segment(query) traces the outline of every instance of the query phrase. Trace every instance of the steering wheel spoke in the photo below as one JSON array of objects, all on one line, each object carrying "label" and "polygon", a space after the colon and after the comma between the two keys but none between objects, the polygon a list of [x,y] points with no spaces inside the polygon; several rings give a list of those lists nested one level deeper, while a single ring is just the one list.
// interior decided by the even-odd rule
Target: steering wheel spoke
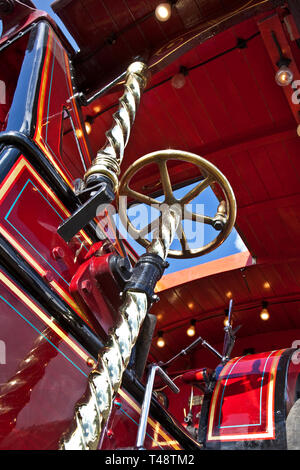
[{"label": "steering wheel spoke", "polygon": [[162,220],[162,215],[161,215],[155,219],[148,224],[146,226],[139,230],[139,236],[143,238],[154,230],[158,228],[159,228],[160,225]]},{"label": "steering wheel spoke", "polygon": [[185,210],[184,213],[184,217],[186,220],[190,220],[196,222],[202,223],[213,226],[213,218],[211,217],[200,214],[199,214]]},{"label": "steering wheel spoke", "polygon": [[182,206],[186,204],[187,204],[194,199],[214,182],[214,178],[210,176],[207,176],[206,178],[201,181],[198,185],[193,188],[184,196],[179,201]]},{"label": "steering wheel spoke", "polygon": [[163,160],[158,160],[157,163],[158,165],[161,178],[161,181],[166,201],[171,201],[173,198],[173,191],[167,166],[167,161]]},{"label": "steering wheel spoke", "polygon": [[189,253],[190,251],[186,235],[183,229],[182,222],[181,222],[178,227],[176,231],[180,244],[182,249],[182,253],[185,254]]},{"label": "steering wheel spoke", "polygon": [[125,193],[122,194],[131,197],[136,201],[140,203],[143,203],[147,205],[151,205],[155,206],[155,205],[159,206],[160,204],[161,203],[157,200],[149,196],[136,191],[131,189],[132,188],[127,187]]}]

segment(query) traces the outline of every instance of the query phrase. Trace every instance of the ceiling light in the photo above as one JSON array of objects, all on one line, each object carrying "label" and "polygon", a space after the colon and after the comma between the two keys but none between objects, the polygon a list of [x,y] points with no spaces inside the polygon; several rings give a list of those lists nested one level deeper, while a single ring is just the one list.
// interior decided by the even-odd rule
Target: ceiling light
[{"label": "ceiling light", "polygon": [[165,345],[165,340],[163,338],[163,333],[161,330],[159,333],[158,331],[158,336],[157,343],[156,343],[159,348],[163,348]]},{"label": "ceiling light", "polygon": [[275,76],[276,83],[280,86],[287,86],[291,84],[293,80],[293,73],[290,68],[283,64],[277,72]]},{"label": "ceiling light", "polygon": [[268,302],[264,301],[262,303],[262,309],[260,313],[260,318],[264,321],[268,320],[270,316],[270,315],[267,308],[268,306]]},{"label": "ceiling light", "polygon": [[88,135],[91,133],[92,129],[92,124],[93,120],[91,116],[87,116],[86,120],[85,121],[85,129]]},{"label": "ceiling light", "polygon": [[291,64],[291,59],[287,57],[284,55],[276,35],[274,31],[271,32],[273,40],[278,50],[279,54],[279,59],[276,63],[276,64],[279,69],[275,75],[275,79],[276,83],[280,86],[287,86],[291,84],[293,80],[293,73],[291,69],[289,67],[290,62]]},{"label": "ceiling light", "polygon": [[191,337],[195,335],[196,331],[195,329],[195,325],[196,321],[193,319],[192,321],[191,319],[190,325],[187,330],[187,332],[186,330],[187,335]]},{"label": "ceiling light", "polygon": [[87,134],[90,134],[92,129],[92,128],[91,124],[87,121],[85,123],[85,127]]},{"label": "ceiling light", "polygon": [[158,4],[155,10],[155,15],[158,20],[162,22],[168,21],[171,15],[171,4],[168,2]]},{"label": "ceiling light", "polygon": [[186,77],[188,74],[188,70],[185,66],[181,66],[178,73],[173,76],[171,80],[171,85],[172,83],[173,88],[178,89],[182,88],[185,85],[186,81]]},{"label": "ceiling light", "polygon": [[101,106],[100,105],[96,105],[93,107],[93,111],[96,113],[99,113],[101,110]]}]

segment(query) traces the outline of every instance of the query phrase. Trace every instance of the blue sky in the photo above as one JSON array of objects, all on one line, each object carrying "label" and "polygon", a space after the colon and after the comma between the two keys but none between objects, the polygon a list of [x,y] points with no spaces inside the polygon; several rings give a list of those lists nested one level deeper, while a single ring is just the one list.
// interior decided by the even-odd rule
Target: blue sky
[{"label": "blue sky", "polygon": [[63,30],[71,44],[74,48],[76,50],[78,50],[78,46],[75,41],[72,37],[68,32],[64,25],[58,16],[55,14],[50,5],[55,2],[54,1],[54,0],[49,1],[47,0],[32,0],[36,7],[47,12],[55,21],[59,27]]}]

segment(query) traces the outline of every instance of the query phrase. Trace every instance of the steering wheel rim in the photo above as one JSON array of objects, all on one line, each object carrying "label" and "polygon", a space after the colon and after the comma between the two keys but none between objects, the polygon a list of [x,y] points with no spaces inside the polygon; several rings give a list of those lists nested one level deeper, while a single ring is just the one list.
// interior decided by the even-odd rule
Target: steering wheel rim
[{"label": "steering wheel rim", "polygon": [[[133,198],[137,202],[152,205],[172,204],[179,203],[183,208],[208,187],[215,183],[220,186],[225,197],[225,205],[226,221],[223,228],[213,240],[200,248],[189,249],[182,225],[183,220],[187,219],[186,217],[181,220],[179,230],[182,229],[182,237],[178,237],[181,244],[181,250],[169,250],[168,257],[175,258],[192,258],[206,254],[212,251],[222,244],[228,236],[234,225],[236,217],[236,202],[234,194],[230,184],[225,176],[212,163],[197,155],[190,152],[170,149],[157,151],[148,154],[135,161],[126,171],[122,177],[120,182],[117,200],[120,218],[127,228],[129,233],[138,243],[146,248],[152,243],[147,239],[140,235],[151,233],[148,229],[150,224],[144,228],[139,230],[134,227],[127,214],[127,206],[122,205],[120,196],[125,196]],[[175,198],[172,187],[167,166],[167,160],[183,161],[196,165],[205,176],[197,185],[179,200]],[[135,174],[145,166],[155,163],[158,164],[165,199],[163,204],[152,197],[136,191],[130,188],[130,183]],[[197,222],[212,225],[214,218],[193,213],[190,213],[189,219]]]}]

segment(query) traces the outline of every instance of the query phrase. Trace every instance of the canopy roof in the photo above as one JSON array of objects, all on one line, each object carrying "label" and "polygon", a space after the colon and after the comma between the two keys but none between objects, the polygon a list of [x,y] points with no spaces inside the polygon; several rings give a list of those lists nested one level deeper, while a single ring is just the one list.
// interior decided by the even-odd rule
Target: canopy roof
[{"label": "canopy roof", "polygon": [[[192,317],[197,320],[197,332],[214,344],[222,342],[224,311],[231,296],[234,300],[234,323],[243,325],[238,336],[249,338],[249,346],[255,346],[255,335],[274,332],[274,348],[290,345],[289,341],[300,330],[300,269],[299,265],[300,225],[299,213],[300,197],[300,140],[297,130],[300,121],[298,104],[292,101],[292,87],[278,87],[274,78],[277,69],[278,49],[271,36],[274,31],[285,55],[290,58],[295,81],[300,79],[299,31],[293,17],[295,3],[261,1],[179,0],[169,21],[159,24],[152,12],[159,1],[109,0],[59,0],[52,5],[80,46],[80,52],[73,57],[79,90],[91,94],[121,73],[132,59],[138,56],[148,60],[152,70],[152,77],[143,96],[122,166],[123,171],[140,156],[159,149],[174,148],[196,153],[214,163],[230,181],[237,199],[238,211],[236,227],[250,252],[221,261],[167,276],[158,287],[161,301],[151,309],[158,317],[158,330],[164,330],[167,346],[158,354],[166,359],[190,342],[184,332]],[[89,138],[94,153],[105,143],[105,130],[110,128],[121,90],[114,88],[85,109],[83,114],[92,118],[92,130]],[[158,190],[159,173],[141,174],[136,186],[144,191]],[[184,86],[178,90],[172,86],[171,79],[182,66],[188,71]],[[194,178],[191,169],[183,167],[181,172],[174,174],[177,183]],[[269,300],[270,320],[264,322],[259,317],[262,300]],[[289,336],[281,335],[283,330],[294,332]],[[158,355],[155,344],[151,353]]]}]

